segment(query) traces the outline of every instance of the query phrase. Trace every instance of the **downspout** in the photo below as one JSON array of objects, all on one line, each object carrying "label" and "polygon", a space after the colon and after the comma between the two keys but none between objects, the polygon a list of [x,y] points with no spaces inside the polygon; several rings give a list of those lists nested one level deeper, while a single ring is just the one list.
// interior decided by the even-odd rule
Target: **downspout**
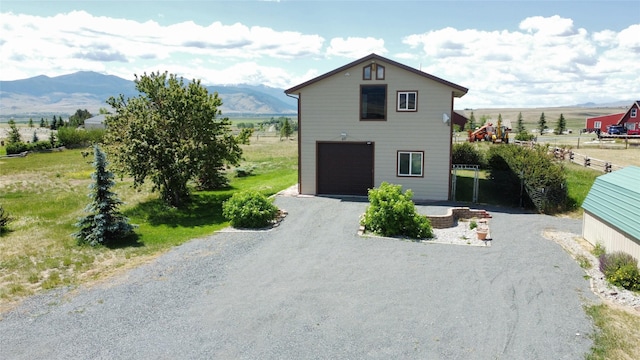
[{"label": "downspout", "polygon": [[298,194],[301,194],[301,135],[300,137],[301,131],[301,116],[300,99],[300,95],[297,97],[287,93],[284,93],[289,97],[293,98],[297,100],[297,110],[298,132],[297,136],[298,148]]},{"label": "downspout", "polygon": [[450,113],[449,134],[449,165],[448,172],[449,176],[448,187],[448,200],[450,201],[452,198],[451,188],[452,186],[452,155],[453,143],[452,145],[453,139],[453,125],[454,115],[453,117],[454,98],[455,96],[453,91],[451,95]]}]

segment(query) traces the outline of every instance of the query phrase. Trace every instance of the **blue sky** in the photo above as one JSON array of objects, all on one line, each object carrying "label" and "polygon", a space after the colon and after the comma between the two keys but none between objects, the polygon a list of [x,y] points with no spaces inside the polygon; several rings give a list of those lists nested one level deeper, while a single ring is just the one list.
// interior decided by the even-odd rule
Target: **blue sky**
[{"label": "blue sky", "polygon": [[0,2],[0,80],[12,80],[41,75],[55,76],[82,70],[90,70],[132,79],[134,74],[165,70],[185,77],[202,79],[204,84],[261,84],[283,88],[294,86],[373,52],[469,88],[469,94],[456,101],[455,108],[560,106],[589,102],[599,103],[640,98],[640,1],[246,1],[4,1]]}]

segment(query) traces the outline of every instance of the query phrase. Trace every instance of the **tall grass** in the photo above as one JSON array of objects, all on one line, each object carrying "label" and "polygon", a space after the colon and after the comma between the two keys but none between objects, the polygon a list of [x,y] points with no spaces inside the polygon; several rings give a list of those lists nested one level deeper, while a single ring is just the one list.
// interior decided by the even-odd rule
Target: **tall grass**
[{"label": "tall grass", "polygon": [[186,205],[179,208],[168,207],[160,201],[158,195],[150,192],[150,186],[145,186],[139,191],[131,188],[131,179],[117,179],[114,190],[125,203],[121,209],[133,224],[139,225],[136,238],[129,244],[116,248],[77,246],[70,234],[77,230],[72,226],[82,214],[88,201],[92,157],[82,157],[82,149],[59,152],[30,154],[24,158],[0,159],[0,203],[15,220],[9,226],[9,232],[0,238],[0,304],[43,290],[99,278],[117,269],[132,266],[169,248],[194,238],[206,236],[228,225],[221,212],[221,204],[236,190],[253,189],[269,196],[297,182],[297,142],[262,137],[258,140],[252,139],[253,144],[244,146],[245,161],[255,168],[252,176],[241,178],[232,177],[233,169],[228,170],[231,177],[230,188],[217,191],[194,191]]}]

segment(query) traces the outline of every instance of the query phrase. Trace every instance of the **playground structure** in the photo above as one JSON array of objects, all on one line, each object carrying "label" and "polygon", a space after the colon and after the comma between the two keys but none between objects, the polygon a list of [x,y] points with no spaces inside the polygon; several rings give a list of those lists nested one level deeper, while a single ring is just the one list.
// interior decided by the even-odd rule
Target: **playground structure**
[{"label": "playground structure", "polygon": [[487,123],[474,131],[468,130],[468,138],[469,142],[482,141],[490,141],[494,143],[508,143],[509,141],[508,134],[510,129],[505,126],[500,125],[495,126],[491,123]]}]

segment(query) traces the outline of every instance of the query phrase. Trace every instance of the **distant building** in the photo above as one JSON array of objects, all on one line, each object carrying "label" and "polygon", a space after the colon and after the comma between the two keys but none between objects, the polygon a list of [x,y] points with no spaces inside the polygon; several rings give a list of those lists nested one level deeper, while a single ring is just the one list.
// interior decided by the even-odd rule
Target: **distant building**
[{"label": "distant building", "polygon": [[89,118],[84,121],[84,125],[85,129],[105,129],[105,122],[106,116],[105,114],[101,114],[96,116]]},{"label": "distant building", "polygon": [[607,126],[614,125],[624,125],[627,130],[633,130],[640,129],[640,100],[633,103],[627,111],[628,112],[599,116],[586,119],[585,128],[586,132],[607,132]]}]

